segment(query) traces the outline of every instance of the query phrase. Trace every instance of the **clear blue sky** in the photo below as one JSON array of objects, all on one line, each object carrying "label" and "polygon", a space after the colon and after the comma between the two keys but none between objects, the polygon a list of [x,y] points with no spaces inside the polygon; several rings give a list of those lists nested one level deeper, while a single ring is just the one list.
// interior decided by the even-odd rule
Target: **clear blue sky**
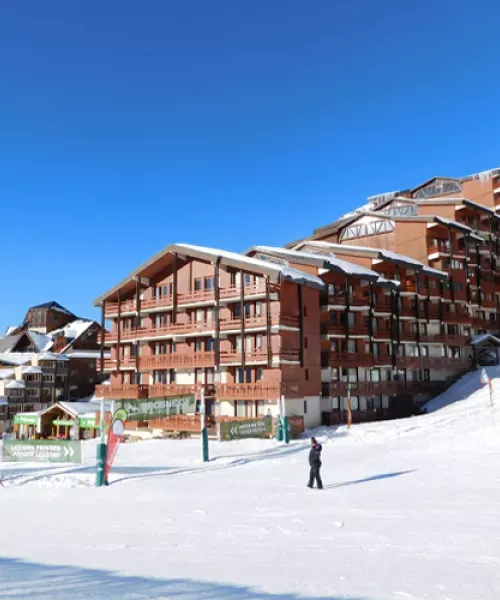
[{"label": "clear blue sky", "polygon": [[433,175],[460,176],[500,165],[500,2],[476,0],[358,0],[350,3],[333,0],[42,0],[7,0],[0,4],[0,247],[2,251],[0,330],[22,319],[27,306],[54,299],[81,315],[97,316],[92,300],[169,242],[183,241],[241,251],[253,244],[282,244],[307,234],[364,201],[366,195],[411,186]]}]

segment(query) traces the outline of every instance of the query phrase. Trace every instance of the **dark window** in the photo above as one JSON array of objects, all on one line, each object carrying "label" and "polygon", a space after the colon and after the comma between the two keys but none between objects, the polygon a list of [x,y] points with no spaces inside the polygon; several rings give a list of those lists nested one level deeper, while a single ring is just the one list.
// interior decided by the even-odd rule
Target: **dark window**
[{"label": "dark window", "polygon": [[204,289],[203,288],[203,282],[202,278],[196,278],[194,282],[194,288],[196,291]]},{"label": "dark window", "polygon": [[308,381],[309,379],[309,369],[305,369],[305,380]]},{"label": "dark window", "polygon": [[304,414],[307,414],[307,400],[304,400]]},{"label": "dark window", "polygon": [[303,316],[306,317],[307,317],[307,308],[305,305],[303,308]]},{"label": "dark window", "polygon": [[306,336],[304,339],[304,348],[307,349],[308,347],[308,339]]}]

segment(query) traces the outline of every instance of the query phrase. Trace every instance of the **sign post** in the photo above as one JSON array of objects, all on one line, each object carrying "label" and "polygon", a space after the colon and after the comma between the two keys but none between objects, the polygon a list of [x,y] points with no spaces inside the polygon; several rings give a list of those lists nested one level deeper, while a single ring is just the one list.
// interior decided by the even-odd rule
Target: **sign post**
[{"label": "sign post", "polygon": [[201,416],[201,429],[202,451],[202,458],[203,462],[209,462],[209,455],[208,434],[208,430],[206,424],[206,415],[205,396],[204,389],[202,386],[201,393],[201,404],[200,408]]},{"label": "sign post", "polygon": [[96,486],[99,487],[103,485],[105,480],[106,447],[105,438],[104,419],[105,415],[104,406],[104,397],[101,398],[100,415],[100,442],[97,447],[97,455]]},{"label": "sign post", "polygon": [[278,400],[278,412],[276,428],[276,440],[279,442],[283,441],[284,434],[283,432],[282,409],[282,396],[280,396]]}]

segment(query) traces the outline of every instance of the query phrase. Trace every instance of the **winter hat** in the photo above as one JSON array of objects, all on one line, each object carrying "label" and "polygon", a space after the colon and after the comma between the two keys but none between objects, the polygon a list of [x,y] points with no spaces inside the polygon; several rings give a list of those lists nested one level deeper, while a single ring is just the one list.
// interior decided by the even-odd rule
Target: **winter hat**
[{"label": "winter hat", "polygon": [[313,444],[317,444],[317,441],[315,437],[311,437],[311,443]]}]

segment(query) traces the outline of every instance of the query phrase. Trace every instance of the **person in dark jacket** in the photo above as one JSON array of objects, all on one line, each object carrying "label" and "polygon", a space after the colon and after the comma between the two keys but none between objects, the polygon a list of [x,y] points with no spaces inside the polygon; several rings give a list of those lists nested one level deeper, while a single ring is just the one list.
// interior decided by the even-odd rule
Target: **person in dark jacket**
[{"label": "person in dark jacket", "polygon": [[308,486],[309,488],[313,488],[315,479],[317,484],[318,489],[323,489],[323,484],[321,479],[320,470],[322,465],[321,458],[322,447],[313,436],[311,439],[311,447],[309,455],[310,472],[310,476]]}]

